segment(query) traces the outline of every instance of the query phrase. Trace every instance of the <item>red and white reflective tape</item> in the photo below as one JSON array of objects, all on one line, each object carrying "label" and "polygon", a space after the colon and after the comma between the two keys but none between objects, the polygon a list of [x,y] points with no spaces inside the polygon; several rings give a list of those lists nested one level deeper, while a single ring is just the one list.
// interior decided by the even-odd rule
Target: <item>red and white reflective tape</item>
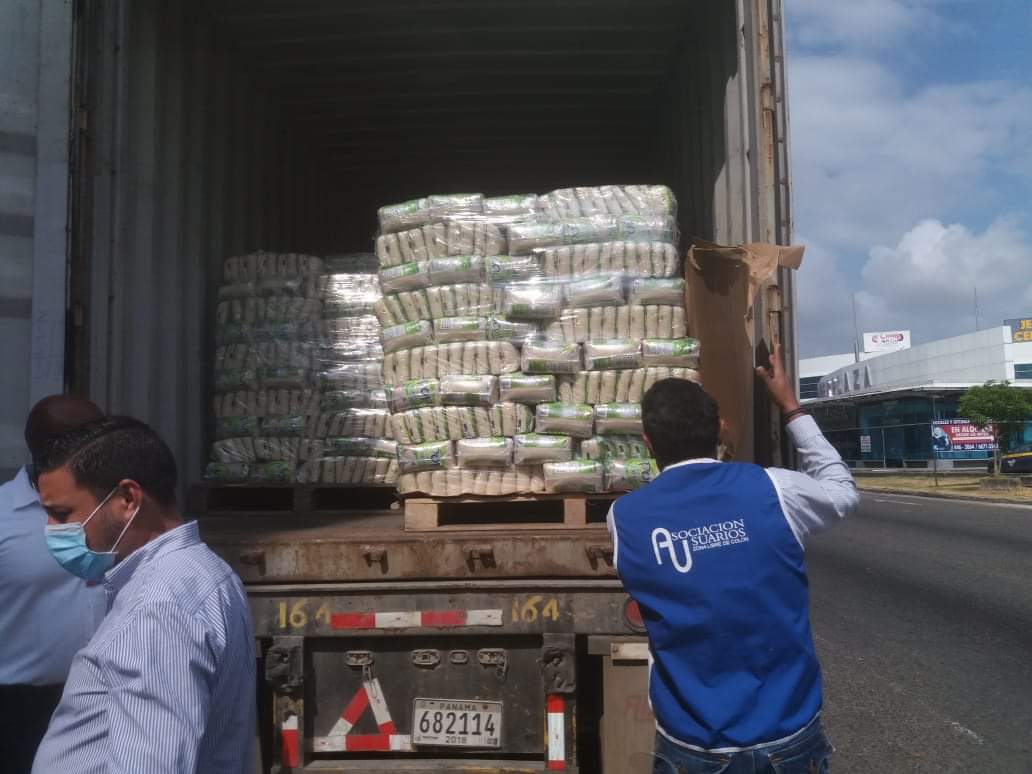
[{"label": "red and white reflective tape", "polygon": [[343,736],[349,733],[365,711],[369,705],[369,698],[364,684],[363,684],[342,713],[341,716],[330,731],[329,736]]},{"label": "red and white reflective tape", "polygon": [[387,734],[374,734],[370,735],[352,734],[350,735],[319,737],[313,738],[313,751],[318,752],[412,752],[411,735]]},{"label": "red and white reflective tape", "polygon": [[381,687],[377,677],[365,682],[365,690],[379,730],[381,735],[396,735],[397,729],[391,717],[389,709]]},{"label": "red and white reflective tape", "polygon": [[566,729],[565,716],[565,698],[560,695],[548,695],[546,707],[547,711],[548,753],[547,770],[566,770],[565,734]]},{"label": "red and white reflective tape", "polygon": [[284,719],[281,728],[282,765],[286,768],[298,768],[300,764],[299,729],[298,718],[297,714],[290,714]]},{"label": "red and white reflective tape", "polygon": [[331,616],[331,628],[335,630],[350,629],[392,629],[415,628],[450,628],[472,626],[503,626],[502,609],[494,610],[447,610],[349,613],[336,613]]},{"label": "red and white reflective tape", "polygon": [[371,706],[380,734],[385,735],[396,734],[397,730],[392,718],[378,678],[374,678],[364,681],[335,724],[330,730],[329,737],[343,736],[350,733],[367,708]]}]

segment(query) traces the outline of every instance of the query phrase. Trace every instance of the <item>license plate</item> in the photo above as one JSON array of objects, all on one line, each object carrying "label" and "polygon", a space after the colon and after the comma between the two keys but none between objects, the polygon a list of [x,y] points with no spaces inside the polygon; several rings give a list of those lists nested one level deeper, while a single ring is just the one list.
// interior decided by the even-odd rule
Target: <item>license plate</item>
[{"label": "license plate", "polygon": [[501,748],[502,702],[473,701],[442,699],[415,699],[412,729],[412,744],[419,745]]}]

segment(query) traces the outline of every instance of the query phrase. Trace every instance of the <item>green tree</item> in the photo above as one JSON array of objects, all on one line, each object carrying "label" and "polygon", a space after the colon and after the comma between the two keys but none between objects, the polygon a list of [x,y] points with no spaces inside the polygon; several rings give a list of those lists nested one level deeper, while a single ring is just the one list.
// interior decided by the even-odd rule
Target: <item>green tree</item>
[{"label": "green tree", "polygon": [[978,429],[992,428],[997,448],[994,454],[994,467],[995,475],[1000,475],[1000,455],[1007,449],[1009,437],[1012,432],[1023,427],[1025,421],[1032,416],[1032,391],[1012,386],[1009,382],[988,381],[984,385],[971,387],[959,398],[957,415],[970,420]]}]

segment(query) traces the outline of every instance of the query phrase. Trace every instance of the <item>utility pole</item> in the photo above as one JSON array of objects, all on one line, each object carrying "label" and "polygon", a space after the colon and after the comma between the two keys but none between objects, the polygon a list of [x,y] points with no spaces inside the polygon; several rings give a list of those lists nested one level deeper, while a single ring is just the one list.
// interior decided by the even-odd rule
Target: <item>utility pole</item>
[{"label": "utility pole", "polygon": [[857,363],[860,361],[860,343],[857,319],[856,296],[855,291],[852,295],[852,306],[854,335],[854,362]]}]

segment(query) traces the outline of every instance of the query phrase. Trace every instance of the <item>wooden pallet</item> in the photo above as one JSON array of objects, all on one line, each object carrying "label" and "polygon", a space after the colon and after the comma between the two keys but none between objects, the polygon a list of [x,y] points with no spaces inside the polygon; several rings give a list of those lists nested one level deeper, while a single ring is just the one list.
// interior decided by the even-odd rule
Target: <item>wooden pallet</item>
[{"label": "wooden pallet", "polygon": [[528,529],[571,529],[604,526],[607,513],[612,501],[623,493],[588,494],[566,493],[568,494],[489,497],[468,496],[447,498],[434,498],[419,496],[408,497],[404,500],[405,514],[405,530],[410,531]]},{"label": "wooden pallet", "polygon": [[381,510],[389,508],[397,501],[394,486],[378,485],[212,483],[202,483],[192,487],[188,496],[189,513],[198,518],[210,516],[324,513]]}]

